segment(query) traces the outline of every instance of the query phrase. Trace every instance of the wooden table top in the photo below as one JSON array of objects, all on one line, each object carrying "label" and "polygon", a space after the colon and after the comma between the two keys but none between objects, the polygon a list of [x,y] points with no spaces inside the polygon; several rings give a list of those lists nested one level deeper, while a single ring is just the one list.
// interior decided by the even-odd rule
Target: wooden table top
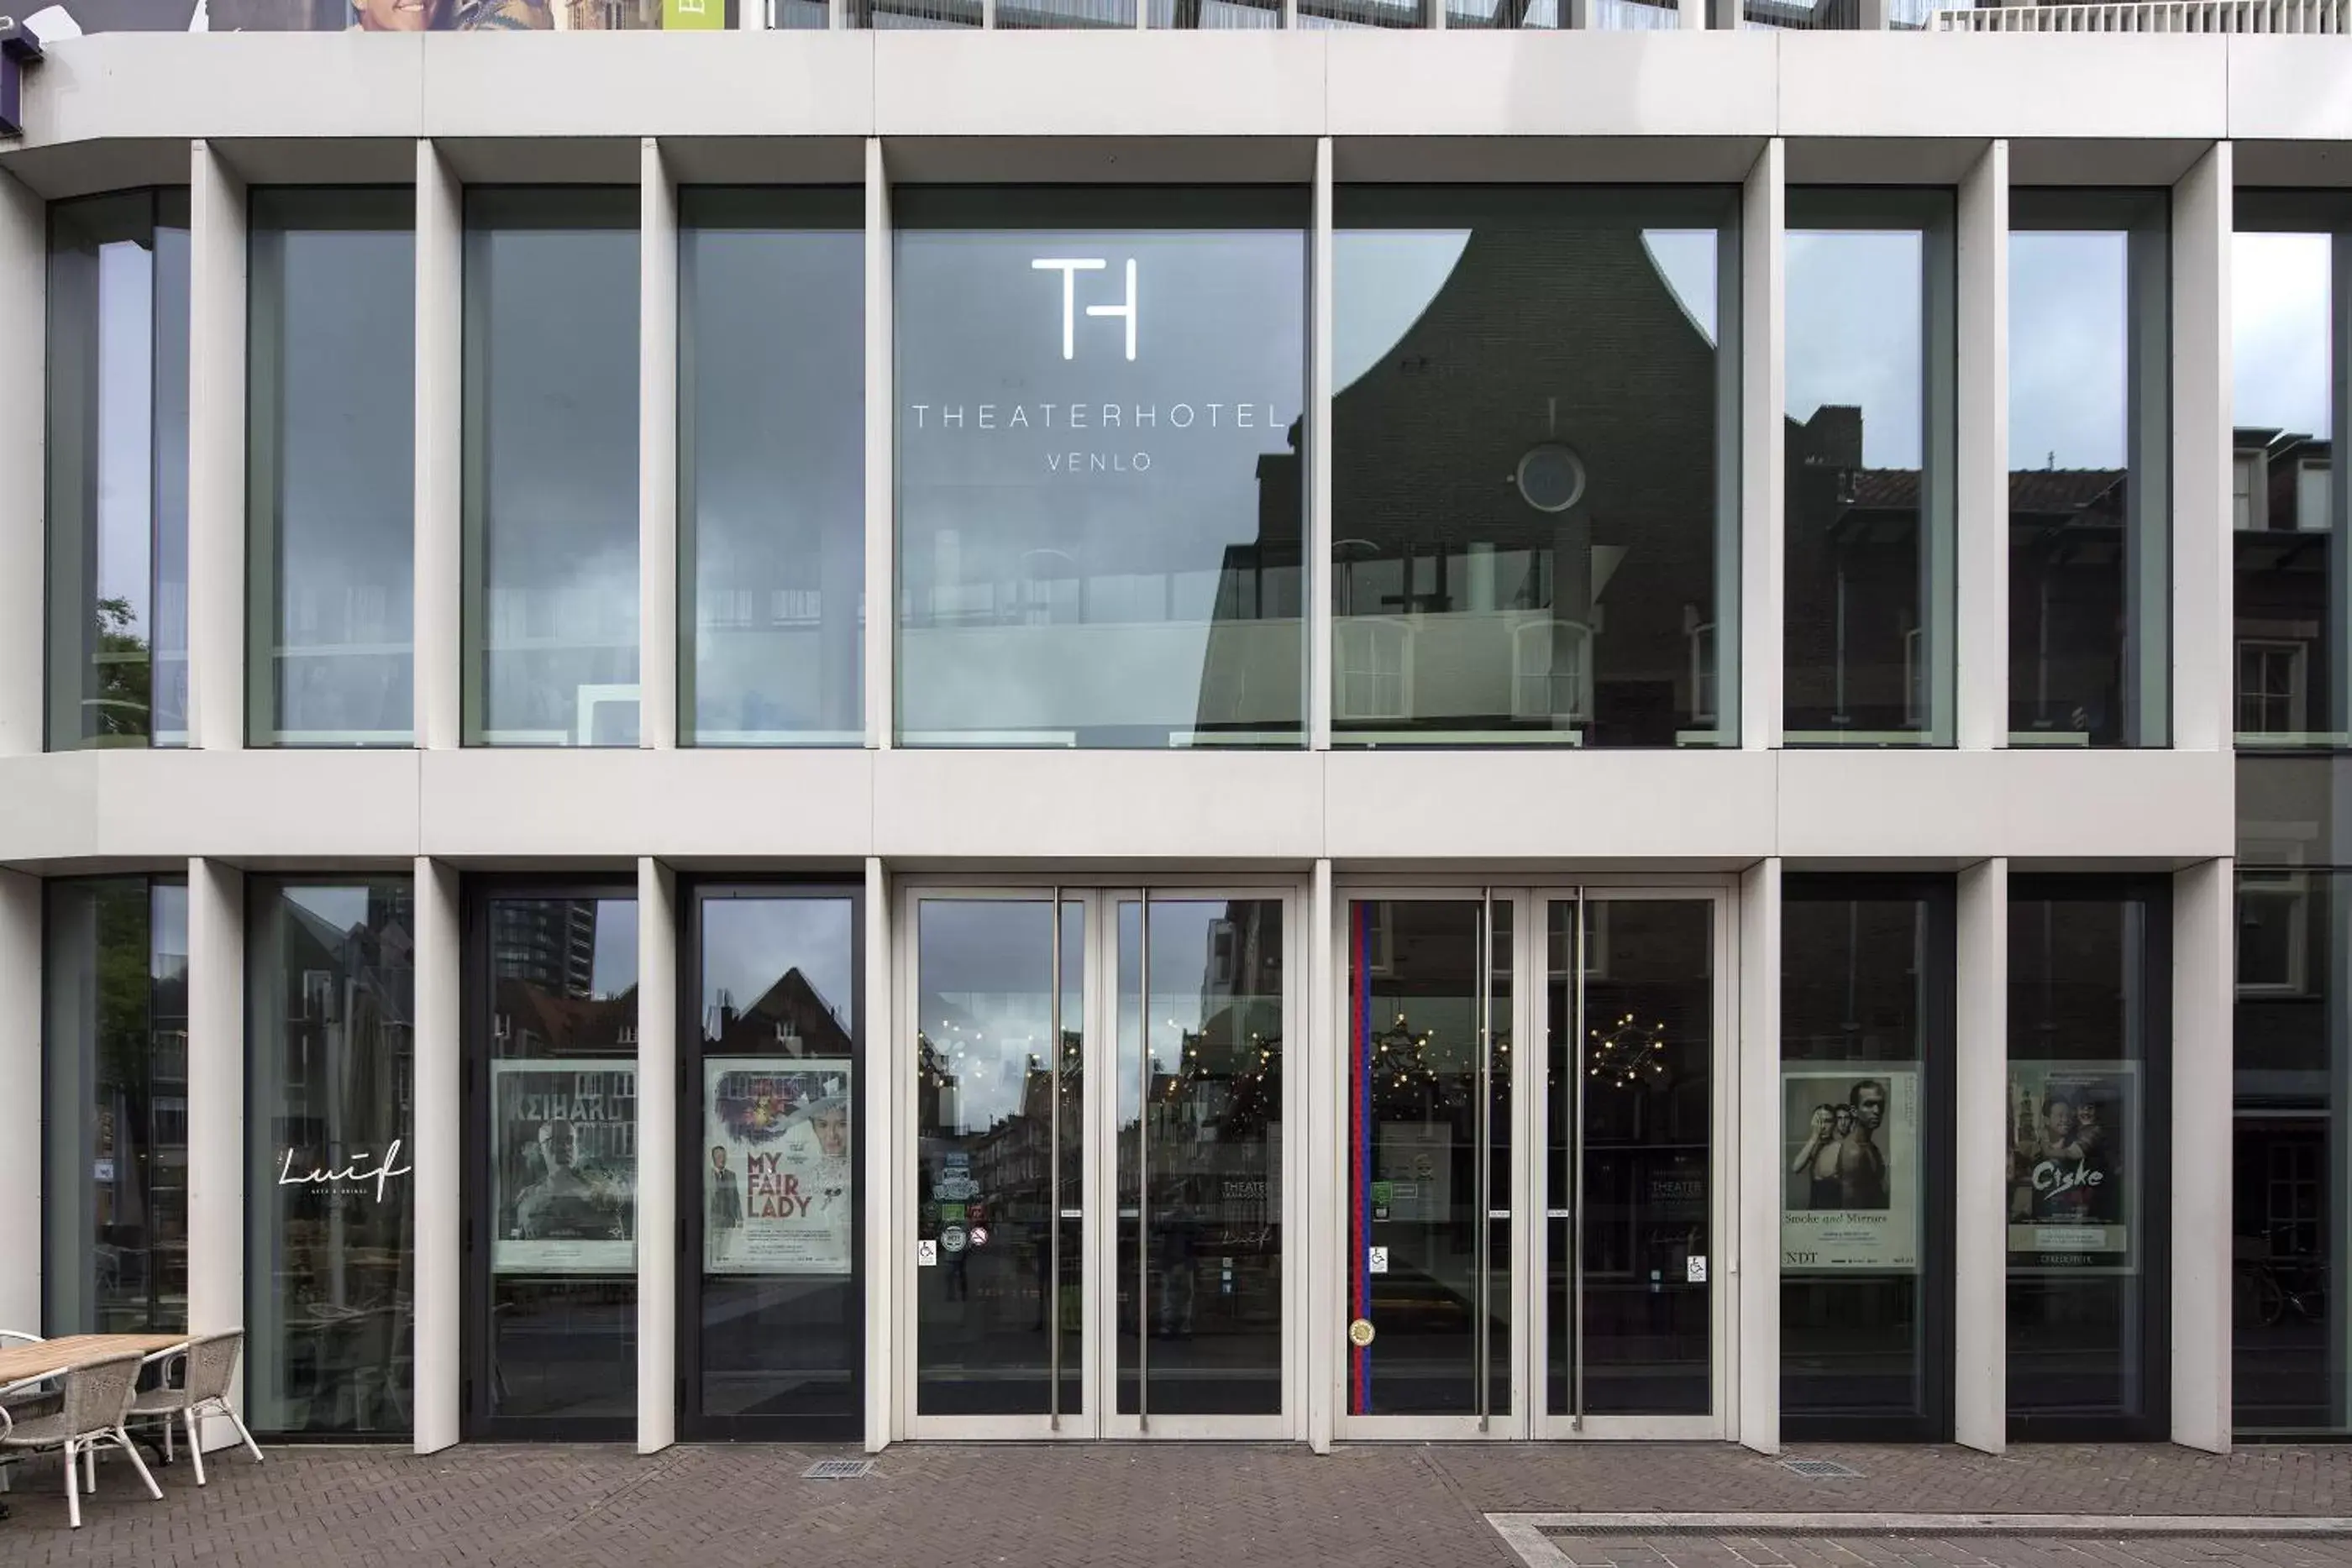
[{"label": "wooden table top", "polygon": [[33,1343],[5,1342],[5,1348],[0,1348],[0,1386],[83,1364],[128,1354],[148,1355],[188,1342],[190,1335],[184,1333],[75,1334]]}]

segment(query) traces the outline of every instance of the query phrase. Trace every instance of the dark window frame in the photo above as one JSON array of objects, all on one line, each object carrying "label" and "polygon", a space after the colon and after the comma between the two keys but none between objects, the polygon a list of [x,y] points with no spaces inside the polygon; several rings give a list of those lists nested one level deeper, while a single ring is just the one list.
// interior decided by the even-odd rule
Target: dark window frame
[{"label": "dark window frame", "polygon": [[[486,1164],[492,1145],[488,1029],[494,1002],[491,906],[501,902],[537,899],[639,899],[637,883],[615,876],[537,877],[492,874],[467,880],[461,900],[464,950],[459,1050],[461,1060],[461,1202],[460,1429],[465,1440],[500,1442],[634,1441],[642,1415],[642,1389],[635,1397],[639,1408],[628,1416],[552,1417],[497,1416],[489,1397],[493,1378],[491,1321],[495,1306],[495,1279],[490,1264],[495,1186]],[[631,1280],[642,1310],[644,1281],[642,1224]]]},{"label": "dark window frame", "polygon": [[[2161,1442],[2169,1440],[2172,1391],[2170,1288],[2172,1205],[2172,896],[2170,878],[2160,874],[2050,873],[2011,876],[2006,915],[2021,903],[2071,902],[2110,904],[2137,899],[2147,904],[2147,950],[2141,955],[2143,1036],[2137,1060],[2144,1086],[2142,1183],[2139,1217],[2140,1364],[2137,1370],[2146,1396],[2138,1415],[2041,1414],[2009,1410],[2010,1349],[2005,1331],[2001,1374],[2007,1438],[2011,1442]],[[2010,1061],[2007,987],[2003,988],[2004,1081]],[[2003,1314],[2008,1322],[2010,1281],[2004,1247]]]},{"label": "dark window frame", "polygon": [[[866,891],[863,883],[825,877],[761,879],[722,876],[688,883],[677,890],[683,931],[677,972],[677,1298],[676,1406],[678,1435],[687,1440],[858,1442],[865,1433],[868,1369],[865,1327],[867,1307],[866,1153],[869,1139],[887,1130],[893,1107],[876,1103],[870,1063],[868,1008],[865,1005]],[[705,906],[710,902],[766,899],[847,900],[851,905],[853,1157],[851,1271],[847,1287],[858,1330],[850,1336],[850,1409],[844,1415],[712,1415],[704,1413],[702,1322],[705,1206],[702,1202],[703,1063],[730,1057],[706,1053],[699,1015]]]},{"label": "dark window frame", "polygon": [[[1784,1405],[1780,1419],[1782,1437],[1795,1441],[1951,1442],[1955,1432],[1957,1282],[1956,1233],[1957,1065],[1957,888],[1952,877],[1937,875],[1793,873],[1783,877],[1782,905],[1797,902],[1915,901],[1925,904],[1928,962],[1924,982],[1926,1011],[1922,1066],[1921,1168],[1922,1250],[1918,1281],[1921,1411],[1916,1415],[1789,1413]],[[1786,1337],[1769,1353],[1783,1358]]]}]

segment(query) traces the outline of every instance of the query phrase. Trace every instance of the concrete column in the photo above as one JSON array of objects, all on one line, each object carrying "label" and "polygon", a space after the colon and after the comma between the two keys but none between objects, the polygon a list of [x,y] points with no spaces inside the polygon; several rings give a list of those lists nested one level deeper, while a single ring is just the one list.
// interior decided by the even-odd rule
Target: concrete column
[{"label": "concrete column", "polygon": [[[188,1034],[186,1054],[187,1110],[188,1325],[193,1333],[230,1329],[245,1322],[244,1183],[245,1041],[244,874],[219,860],[198,858],[188,862]],[[209,1449],[239,1440],[227,1423],[215,1421],[203,1427],[204,1446]],[[242,1404],[243,1367],[232,1398]]]},{"label": "concrete column", "polygon": [[1681,26],[1686,29],[1704,29],[1711,25],[1707,0],[1679,0]]},{"label": "concrete column", "polygon": [[2220,1453],[2229,1451],[2231,1437],[2233,1236],[2231,1186],[2227,1179],[2204,1179],[2200,1173],[2228,1173],[2233,1166],[2234,861],[2219,858],[2174,873],[2172,948],[2171,1312],[2172,1438],[2179,1444]]},{"label": "concrete column", "polygon": [[191,183],[188,504],[190,744],[206,749],[239,749],[245,741],[246,382],[247,294],[246,186],[213,144],[194,142]]},{"label": "concrete column", "polygon": [[1310,386],[1307,414],[1306,444],[1309,473],[1305,553],[1307,708],[1309,744],[1313,750],[1328,750],[1332,734],[1334,609],[1332,597],[1334,370],[1332,336],[1335,308],[1334,179],[1332,139],[1318,139],[1314,165],[1313,230],[1310,251]]},{"label": "concrete column", "polygon": [[1345,1206],[1347,1199],[1341,1170],[1340,1129],[1344,1127],[1348,1091],[1339,1042],[1338,999],[1345,977],[1334,930],[1339,915],[1330,861],[1316,862],[1307,915],[1307,1046],[1304,1065],[1307,1158],[1304,1186],[1307,1201],[1303,1264],[1307,1271],[1307,1312],[1303,1331],[1307,1367],[1306,1437],[1314,1452],[1328,1454],[1333,1442],[1344,1364],[1341,1353],[1345,1318],[1340,1283],[1347,1276]]},{"label": "concrete column", "polygon": [[[43,1332],[42,1291],[44,1263],[43,1092],[42,883],[33,876],[0,870],[0,1080],[16,1090],[0,1100],[0,1255],[14,1260],[0,1275],[0,1325],[26,1332]],[[0,202],[0,225],[5,224],[5,202]]]},{"label": "concrete column", "polygon": [[1730,1274],[1721,1296],[1732,1304],[1724,1339],[1737,1359],[1736,1437],[1743,1446],[1763,1454],[1780,1452],[1781,1145],[1778,1134],[1781,1114],[1782,862],[1776,857],[1759,862],[1742,873],[1738,893],[1738,987],[1736,1099],[1738,1181],[1735,1252],[1720,1263]]},{"label": "concrete column", "polygon": [[46,204],[15,178],[0,172],[0,296],[16,303],[7,332],[0,333],[0,756],[40,753],[44,746],[43,715],[46,476],[45,472],[47,242]]},{"label": "concrete column", "polygon": [[2235,673],[2231,533],[2233,447],[2231,251],[2233,225],[2233,161],[2231,142],[2216,142],[2172,189],[2172,418],[2173,747],[2185,750],[2229,750],[2233,746]]},{"label": "concrete column", "polygon": [[464,216],[461,188],[432,141],[418,141],[416,169],[414,647],[415,743],[420,747],[451,749],[462,744],[462,519]]},{"label": "concrete column", "polygon": [[1958,342],[1956,593],[1957,739],[1962,748],[2004,747],[2008,733],[2009,569],[2008,518],[2009,144],[1997,139],[1982,153],[1958,186],[1956,241]]},{"label": "concrete column", "polygon": [[2006,1177],[2007,1163],[2008,862],[1996,858],[1963,869],[1958,878],[1956,922],[1957,1037],[1955,1174],[1955,1416],[1957,1441],[1990,1453],[2004,1452],[2007,1437],[2006,1294],[2007,1281]]},{"label": "concrete column", "polygon": [[899,1153],[895,1136],[901,1086],[907,1077],[896,1019],[889,877],[881,859],[869,857],[864,864],[862,1017],[863,1083],[858,1086],[856,1117],[865,1186],[866,1340],[864,1448],[877,1453],[898,1436],[897,1412],[902,1407],[896,1385],[896,1271],[911,1239],[898,1224],[895,1181]]},{"label": "concrete column", "polygon": [[865,293],[866,545],[864,695],[867,747],[887,750],[894,744],[894,636],[896,621],[895,406],[893,350],[893,243],[889,189],[881,139],[872,138],[866,142],[866,289]]},{"label": "concrete column", "polygon": [[658,1451],[675,1441],[677,1398],[678,1230],[677,1217],[679,1107],[677,891],[673,869],[648,856],[638,861],[637,1167],[638,1374],[637,1450],[642,1454]]},{"label": "concrete column", "polygon": [[1745,180],[1742,198],[1740,291],[1741,463],[1740,638],[1738,651],[1742,744],[1748,749],[1772,749],[1781,745],[1784,601],[1785,457],[1785,141],[1770,140]]},{"label": "concrete column", "polygon": [[415,951],[413,1164],[415,1186],[414,1355],[414,1444],[416,1453],[430,1453],[455,1444],[460,1435],[463,1373],[461,1319],[465,1236],[461,1170],[467,1141],[463,1127],[463,941],[458,875],[455,865],[419,856],[415,862]]},{"label": "concrete column", "polygon": [[678,250],[677,188],[656,138],[641,141],[640,380],[640,589],[639,714],[641,747],[675,749],[679,737],[678,540]]}]

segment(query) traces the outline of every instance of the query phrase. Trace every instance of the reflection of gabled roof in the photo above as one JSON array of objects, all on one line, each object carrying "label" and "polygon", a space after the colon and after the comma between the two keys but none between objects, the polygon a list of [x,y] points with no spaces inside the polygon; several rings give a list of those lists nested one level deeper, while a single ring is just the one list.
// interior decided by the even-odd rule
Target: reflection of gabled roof
[{"label": "reflection of gabled roof", "polygon": [[624,1031],[633,1033],[637,1013],[637,989],[634,985],[615,997],[589,999],[557,995],[518,977],[504,977],[497,985],[497,1010],[512,1023],[519,1034],[527,1033],[548,1045],[550,1055],[632,1053]]},{"label": "reflection of gabled roof", "polygon": [[[2010,476],[2010,508],[2012,513],[2070,515],[2084,511],[2116,489],[2126,476],[2120,470],[2014,470]],[[1920,471],[1903,469],[1857,469],[1851,476],[1849,505],[1860,508],[1912,511],[1919,506]]]},{"label": "reflection of gabled roof", "polygon": [[830,1007],[797,967],[787,969],[749,1009],[721,1016],[715,1043],[728,1051],[753,1054],[775,1054],[787,1038],[797,1038],[801,1055],[814,1058],[845,1058],[852,1052],[850,1038]]}]

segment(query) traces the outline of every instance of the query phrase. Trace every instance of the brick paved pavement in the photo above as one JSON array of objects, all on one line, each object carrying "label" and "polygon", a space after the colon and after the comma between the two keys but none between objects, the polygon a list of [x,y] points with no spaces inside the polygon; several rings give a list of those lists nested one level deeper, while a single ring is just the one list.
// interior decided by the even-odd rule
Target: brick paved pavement
[{"label": "brick paved pavement", "polygon": [[[2165,1448],[2049,1447],[1992,1458],[1948,1448],[1804,1447],[1791,1457],[1835,1458],[1864,1472],[1858,1479],[1803,1481],[1770,1461],[1725,1445],[1358,1445],[1319,1458],[1294,1445],[904,1446],[881,1455],[875,1478],[838,1483],[800,1479],[809,1461],[845,1450],[684,1446],[645,1459],[615,1448],[467,1447],[427,1458],[370,1449],[274,1448],[265,1467],[225,1454],[201,1493],[184,1465],[162,1472],[165,1502],[149,1502],[120,1458],[107,1461],[83,1531],[68,1533],[53,1459],[18,1473],[15,1519],[0,1523],[0,1565],[221,1563],[334,1568],[445,1562],[554,1568],[769,1565],[1156,1565],[1435,1564],[1516,1568],[1520,1562],[1485,1514],[1644,1511],[1890,1511],[2352,1516],[2352,1448],[2252,1448],[2223,1459]],[[2009,1568],[2289,1568],[2303,1563],[2352,1568],[2352,1541],[1972,1539],[1641,1537],[1619,1530],[1591,1537],[1554,1537],[1575,1564],[1627,1563],[1767,1568],[1977,1568],[1989,1561]]]}]

